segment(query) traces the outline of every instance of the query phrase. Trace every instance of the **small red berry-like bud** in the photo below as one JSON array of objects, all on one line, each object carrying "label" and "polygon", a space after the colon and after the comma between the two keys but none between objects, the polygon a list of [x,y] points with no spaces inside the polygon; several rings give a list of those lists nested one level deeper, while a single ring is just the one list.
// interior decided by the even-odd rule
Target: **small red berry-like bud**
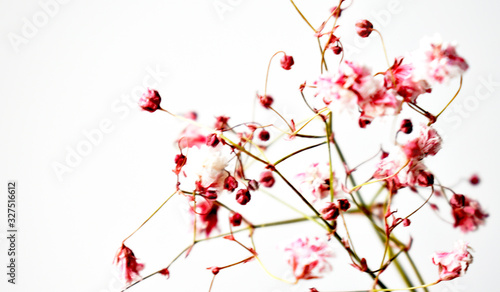
[{"label": "small red berry-like bud", "polygon": [[384,151],[382,151],[381,158],[382,159],[386,159],[384,158],[388,157],[389,153]]},{"label": "small red berry-like bud", "polygon": [[180,172],[182,168],[186,163],[187,161],[187,157],[181,153],[182,154],[178,154],[175,156],[175,160],[174,160],[176,165],[175,169],[172,171],[178,175]]},{"label": "small red berry-like bud", "polygon": [[270,108],[273,103],[273,98],[269,95],[261,96],[263,95],[258,95],[259,101],[263,107],[267,109]]},{"label": "small red berry-like bud", "polygon": [[262,128],[262,132],[261,130],[258,136],[261,141],[268,141],[270,137],[270,133],[267,130],[263,129]]},{"label": "small red berry-like bud", "polygon": [[480,183],[480,179],[478,175],[474,174],[474,176],[473,174],[469,180],[469,182],[473,185],[478,185]]},{"label": "small red berry-like bud", "polygon": [[417,180],[418,184],[423,187],[427,187],[433,185],[434,183],[434,177],[432,173],[425,171],[424,171],[418,176]]},{"label": "small red berry-like bud", "polygon": [[238,182],[235,178],[235,177],[229,175],[229,176],[225,178],[224,183],[224,189],[230,191],[228,192],[233,192],[238,186]]},{"label": "small red berry-like bud", "polygon": [[310,288],[310,292],[320,292],[315,288]]},{"label": "small red berry-like bud", "polygon": [[294,65],[294,61],[293,57],[285,54],[282,58],[280,62],[281,63],[281,67],[286,70],[290,70],[293,65]]},{"label": "small red berry-like bud", "polygon": [[400,131],[406,134],[410,134],[412,132],[413,128],[413,127],[412,123],[410,119],[405,119],[401,122]]},{"label": "small red berry-like bud", "polygon": [[265,171],[260,174],[260,178],[259,181],[264,187],[269,188],[273,186],[275,182],[274,176],[273,175],[271,171]]},{"label": "small red berry-like bud", "polygon": [[321,213],[323,219],[329,221],[337,219],[337,218],[339,215],[339,209],[336,204],[331,202],[327,202],[324,209],[320,210],[320,214]]},{"label": "small red berry-like bud", "polygon": [[404,227],[408,227],[411,223],[411,222],[408,218],[404,218],[402,222]]},{"label": "small red berry-like bud", "polygon": [[228,129],[228,127],[227,123],[229,119],[229,117],[223,116],[218,116],[217,118],[216,116],[216,121],[214,127],[216,130],[223,131]]},{"label": "small red berry-like bud", "polygon": [[359,20],[356,24],[356,31],[358,35],[364,38],[368,37],[371,33],[373,30],[373,25],[370,21],[366,20]]},{"label": "small red berry-like bud", "polygon": [[350,202],[346,199],[341,199],[337,200],[337,201],[340,209],[345,212],[346,211],[350,208]]},{"label": "small red berry-like bud", "polygon": [[158,109],[160,109],[160,106],[161,98],[158,92],[159,91],[153,90],[148,88],[146,93],[143,94],[139,101],[139,106],[144,110],[150,112],[154,112]]},{"label": "small red berry-like bud", "polygon": [[167,278],[168,279],[170,275],[168,268],[165,268],[160,271],[159,272],[160,274],[166,276]]},{"label": "small red berry-like bud", "polygon": [[254,181],[253,179],[248,182],[248,186],[249,190],[254,191],[258,190],[259,186],[259,184],[255,179]]},{"label": "small red berry-like bud", "polygon": [[332,46],[331,48],[333,52],[335,55],[339,55],[342,51],[343,50],[342,47],[338,46],[340,45],[334,45],[336,46]]},{"label": "small red berry-like bud", "polygon": [[214,133],[207,135],[206,144],[208,146],[215,147],[219,144],[220,140],[219,139],[215,133]]},{"label": "small red berry-like bud", "polygon": [[219,273],[220,269],[219,267],[212,267],[207,269],[210,269],[213,274],[216,275]]},{"label": "small red berry-like bud", "polygon": [[229,219],[232,226],[236,227],[241,225],[242,219],[242,218],[241,214],[237,213],[234,213]]},{"label": "small red berry-like bud", "polygon": [[239,189],[236,195],[236,200],[239,204],[244,205],[245,205],[250,201],[251,197],[250,193],[248,190],[244,189]]}]

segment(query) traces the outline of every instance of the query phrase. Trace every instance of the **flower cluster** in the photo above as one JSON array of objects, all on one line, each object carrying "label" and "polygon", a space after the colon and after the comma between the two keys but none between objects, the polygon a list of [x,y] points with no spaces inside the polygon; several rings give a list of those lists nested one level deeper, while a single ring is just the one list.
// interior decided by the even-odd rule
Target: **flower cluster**
[{"label": "flower cluster", "polygon": [[[174,113],[174,108],[160,106],[162,99],[157,90],[148,89],[139,101],[139,107],[145,111],[166,113],[185,123],[175,141],[176,151],[170,166],[176,178],[171,195],[140,227],[124,240],[114,259],[127,288],[155,274],[170,276],[171,263],[189,255],[200,242],[222,240],[242,250],[246,255],[224,266],[212,265],[207,268],[212,274],[211,291],[215,279],[226,269],[251,262],[254,258],[264,266],[254,234],[265,228],[276,228],[301,222],[319,228],[323,236],[310,236],[307,230],[292,229],[296,238],[280,251],[284,256],[288,271],[265,271],[274,278],[292,278],[291,284],[326,277],[333,269],[334,248],[344,252],[349,261],[346,266],[353,272],[364,273],[373,280],[370,290],[391,291],[384,275],[391,272],[390,265],[397,265],[403,279],[418,278],[421,282],[419,287],[405,287],[410,290],[426,287],[464,275],[472,261],[469,245],[460,241],[452,252],[438,252],[431,259],[437,267],[437,280],[425,283],[410,256],[411,240],[402,240],[394,230],[409,226],[416,218],[412,216],[422,208],[429,207],[442,217],[451,216],[454,221],[450,228],[457,228],[465,233],[474,231],[484,224],[488,215],[476,200],[458,193],[438,180],[436,174],[426,165],[427,159],[438,159],[444,140],[433,125],[441,120],[440,115],[457,96],[458,92],[437,115],[420,105],[421,96],[431,94],[434,86],[441,86],[462,75],[468,70],[468,63],[457,53],[456,46],[437,39],[424,39],[419,49],[404,57],[398,56],[390,62],[383,44],[387,65],[374,70],[354,60],[344,60],[343,38],[338,32],[340,18],[348,7],[341,1],[331,9],[319,28],[311,27],[321,50],[321,70],[314,81],[297,84],[308,118],[282,114],[275,102],[283,98],[277,93],[267,93],[270,69],[276,62],[274,56],[280,56],[277,74],[285,74],[299,67],[294,63],[307,62],[279,50],[270,59],[265,83],[256,100],[263,107],[258,109],[285,122],[284,128],[254,119],[249,122],[233,122],[230,116],[219,115],[210,126],[199,123],[195,112],[179,115]],[[139,275],[145,267],[124,243],[175,195],[186,202],[189,227],[185,227],[192,241],[181,253],[159,270],[143,278]],[[390,120],[400,127],[388,127],[380,137],[392,136],[391,141],[374,141],[378,145],[384,145],[380,153],[360,153],[356,160],[364,161],[352,169],[337,137],[338,114],[344,111],[355,113],[359,127],[365,128],[376,119]],[[364,218],[384,248],[380,251],[381,259],[379,267],[371,261],[372,255],[354,248],[354,242],[368,240],[358,232],[348,232],[363,227],[348,220],[354,216]],[[279,209],[270,213],[261,211],[266,197],[295,212],[297,217],[278,220],[271,216],[279,215]],[[393,198],[405,200],[404,192],[417,194],[424,200],[407,214],[400,214]],[[383,36],[368,19],[351,24],[361,38]],[[468,182],[474,186],[480,183],[479,175],[473,175]],[[288,147],[275,147],[281,143],[297,145],[291,153]],[[207,257],[217,262],[217,253],[207,253]],[[302,18],[307,18],[292,1],[294,7]],[[445,210],[438,209],[438,201],[447,206]],[[407,111],[413,111],[420,119],[410,116]],[[355,183],[362,176],[366,178],[362,184]],[[368,185],[379,185],[374,192]],[[311,162],[297,157],[312,157]],[[362,135],[368,130],[356,129]],[[258,212],[247,212],[254,207]],[[401,263],[406,259],[410,262],[406,265]],[[317,109],[312,103],[321,104]],[[411,272],[404,269],[412,266]]]}]

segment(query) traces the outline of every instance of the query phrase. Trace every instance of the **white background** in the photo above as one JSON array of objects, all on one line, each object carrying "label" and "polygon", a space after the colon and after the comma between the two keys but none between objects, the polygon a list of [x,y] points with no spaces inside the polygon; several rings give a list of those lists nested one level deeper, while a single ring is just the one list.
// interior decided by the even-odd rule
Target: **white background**
[{"label": "white background", "polygon": [[[151,80],[163,97],[162,106],[174,112],[198,111],[202,122],[211,123],[214,116],[226,113],[235,121],[251,120],[255,92],[262,91],[268,59],[277,51],[283,50],[294,56],[296,64],[290,72],[284,72],[274,63],[268,91],[275,96],[277,109],[300,120],[306,114],[296,89],[305,80],[313,80],[319,73],[319,57],[316,39],[288,1],[199,0],[183,1],[62,1],[51,7],[49,17],[38,1],[0,0],[0,134],[2,138],[0,157],[0,184],[4,184],[1,201],[0,282],[3,291],[114,291],[120,287],[112,271],[112,259],[122,240],[141,223],[173,190],[175,178],[172,172],[175,149],[173,141],[184,125],[163,113],[151,114],[139,111],[135,105],[144,79],[157,69],[162,72]],[[343,42],[353,46],[352,58],[384,71],[384,61],[378,36],[374,36],[362,43],[352,32],[356,19],[369,18],[383,34],[391,58],[418,48],[421,37],[439,32],[445,41],[458,41],[458,51],[470,64],[461,93],[446,115],[437,125],[445,139],[444,149],[427,163],[445,185],[456,185],[456,190],[477,199],[490,214],[486,225],[465,236],[426,210],[418,214],[407,231],[415,238],[412,253],[428,283],[436,279],[438,270],[429,261],[435,250],[449,250],[457,239],[466,239],[474,249],[474,261],[465,277],[434,287],[431,291],[492,291],[500,258],[497,251],[499,220],[495,207],[500,203],[497,184],[499,114],[499,85],[485,90],[482,80],[500,81],[496,16],[499,6],[497,1],[414,1],[358,0],[340,20]],[[347,264],[342,249],[332,242],[337,255],[330,280],[304,283],[292,287],[268,277],[256,262],[221,272],[212,291],[305,291],[314,284],[321,290],[360,289],[369,287],[369,279],[356,273]],[[146,264],[145,274],[160,269],[190,242],[179,200],[174,200],[127,243]],[[230,264],[247,255],[226,242],[219,241],[195,248],[189,258],[173,265],[169,281],[156,276],[129,291],[207,291],[211,278],[206,266]],[[256,234],[256,240],[268,268],[281,277],[289,276],[276,246],[301,234],[322,235],[321,230],[306,224],[282,229],[270,229]],[[18,180],[18,285],[6,284],[6,182],[10,179]],[[375,152],[377,147],[365,148],[365,137],[376,137],[379,129],[376,124],[370,130],[345,133],[338,137],[353,154],[350,159],[354,165]],[[292,215],[283,213],[265,200],[254,196],[248,208],[256,222],[266,222],[257,215],[289,219]],[[319,25],[335,1],[296,1],[315,26]],[[422,103],[435,111],[444,105],[458,87],[456,79],[447,86],[441,86]],[[363,220],[352,219],[363,247],[380,246]],[[80,160],[74,160],[67,172],[56,174],[54,164],[67,165],[68,154],[88,144]],[[483,181],[473,189],[463,180],[477,172]],[[94,145],[89,143],[88,133],[95,133],[101,123],[108,123],[108,133],[94,134]],[[407,192],[409,209],[422,202]],[[300,164],[288,166],[287,175],[297,173]],[[388,13],[391,1],[396,4],[397,13]],[[489,94],[488,98],[479,99],[478,91]],[[330,58],[329,65],[334,66],[338,59]],[[13,44],[14,35],[24,40]],[[36,27],[29,31],[27,21]],[[393,286],[402,286],[398,279]]]}]

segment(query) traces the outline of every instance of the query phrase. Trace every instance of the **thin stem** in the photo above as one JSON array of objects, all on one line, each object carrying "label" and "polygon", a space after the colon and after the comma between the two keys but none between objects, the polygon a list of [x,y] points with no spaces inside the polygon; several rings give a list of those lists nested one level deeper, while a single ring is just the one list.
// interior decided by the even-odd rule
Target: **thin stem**
[{"label": "thin stem", "polygon": [[459,88],[454,96],[448,103],[435,117],[437,119],[446,109],[454,100],[458,95],[461,90],[463,81],[463,77],[461,74],[460,79],[460,83]]},{"label": "thin stem", "polygon": [[317,31],[316,30],[309,22],[302,13],[296,5],[293,0],[290,0],[290,1],[296,10],[300,15],[302,18],[316,34]]},{"label": "thin stem", "polygon": [[123,243],[132,236],[141,228],[159,211],[170,199],[171,198],[177,193],[177,191],[173,193],[148,217],[138,228],[122,241],[122,243]]},{"label": "thin stem", "polygon": [[275,166],[289,158],[304,151],[315,148],[316,147],[323,145],[328,142],[320,142],[320,143],[309,146],[299,150],[287,155],[284,157],[276,161],[273,165]]}]

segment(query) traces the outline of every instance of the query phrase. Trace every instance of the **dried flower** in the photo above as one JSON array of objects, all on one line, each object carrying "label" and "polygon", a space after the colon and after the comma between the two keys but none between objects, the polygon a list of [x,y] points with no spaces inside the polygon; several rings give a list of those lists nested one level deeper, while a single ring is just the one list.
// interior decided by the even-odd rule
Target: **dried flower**
[{"label": "dried flower", "polygon": [[444,281],[453,279],[464,275],[473,260],[472,256],[468,250],[468,244],[460,241],[455,244],[455,249],[450,252],[436,252],[432,258],[432,262],[439,267],[439,280]]},{"label": "dried flower", "polygon": [[245,205],[250,201],[251,197],[250,192],[246,189],[241,189],[237,191],[236,196],[236,200],[239,204],[244,205]]},{"label": "dried flower", "polygon": [[373,30],[373,25],[370,21],[366,20],[358,20],[360,21],[356,22],[356,31],[358,35],[364,38],[368,37],[371,33]]},{"label": "dried flower", "polygon": [[161,98],[158,92],[159,91],[153,90],[148,88],[146,93],[143,94],[139,101],[139,106],[144,110],[150,112],[154,112],[158,109],[160,109],[160,106]]},{"label": "dried flower", "polygon": [[132,283],[132,282],[141,278],[139,272],[144,269],[144,264],[136,262],[138,261],[131,249],[127,247],[122,243],[122,245],[116,254],[113,263],[117,266],[119,273],[120,277],[128,284]]},{"label": "dried flower", "polygon": [[459,227],[464,233],[476,230],[478,226],[484,224],[485,220],[489,215],[482,210],[480,205],[478,201],[469,198],[463,195],[459,194],[454,194],[450,200],[450,204],[452,208],[452,214],[455,220],[454,227]]},{"label": "dried flower", "polygon": [[267,170],[265,171],[264,171],[260,174],[260,178],[259,180],[260,184],[267,188],[269,188],[273,186],[275,182],[275,180],[272,172]]},{"label": "dried flower", "polygon": [[321,278],[325,273],[329,272],[333,269],[328,261],[329,258],[333,257],[333,252],[326,242],[317,237],[312,239],[306,238],[299,238],[288,245],[285,249],[286,258],[288,263],[292,268],[294,277],[298,280],[304,279],[304,280],[317,278]]},{"label": "dried flower", "polygon": [[293,57],[285,54],[284,55],[280,61],[281,65],[282,68],[286,70],[290,70],[293,65],[294,65],[294,61]]}]

